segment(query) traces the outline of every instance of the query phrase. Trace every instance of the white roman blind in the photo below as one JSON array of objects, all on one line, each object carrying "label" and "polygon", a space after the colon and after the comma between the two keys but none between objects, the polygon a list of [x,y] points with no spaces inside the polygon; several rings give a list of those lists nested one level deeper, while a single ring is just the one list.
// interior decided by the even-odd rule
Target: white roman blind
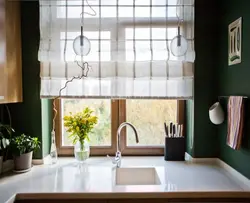
[{"label": "white roman blind", "polygon": [[[87,77],[73,80],[67,84],[66,88],[61,91],[60,96],[66,98],[70,97],[115,98],[147,98],[188,99],[193,97],[193,87],[195,51],[194,46],[194,0],[80,0],[40,0],[40,44],[38,58],[41,63],[41,97],[57,97],[61,88],[65,86],[66,81],[83,74],[83,69],[78,65],[87,62],[90,66],[89,71],[85,70]],[[82,33],[90,42],[90,52],[85,56],[80,56],[75,53],[73,47],[74,39],[81,34],[81,25],[83,29]],[[178,25],[180,29],[180,34],[187,40],[187,51],[182,55],[174,55],[170,49],[171,40],[178,35]]]}]

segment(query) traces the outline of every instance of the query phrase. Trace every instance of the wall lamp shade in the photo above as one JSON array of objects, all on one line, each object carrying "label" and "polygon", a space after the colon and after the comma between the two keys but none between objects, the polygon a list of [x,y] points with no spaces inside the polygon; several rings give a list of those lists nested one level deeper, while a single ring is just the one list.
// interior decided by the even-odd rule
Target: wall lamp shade
[{"label": "wall lamp shade", "polygon": [[209,111],[209,117],[211,122],[216,125],[222,124],[224,120],[224,112],[219,102],[214,103],[210,108]]}]

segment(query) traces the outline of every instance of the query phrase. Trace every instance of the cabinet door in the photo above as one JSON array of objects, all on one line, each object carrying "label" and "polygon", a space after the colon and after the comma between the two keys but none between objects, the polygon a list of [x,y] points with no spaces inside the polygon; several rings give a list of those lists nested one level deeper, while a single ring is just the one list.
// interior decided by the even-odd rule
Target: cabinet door
[{"label": "cabinet door", "polygon": [[[21,26],[20,19],[21,19],[20,12],[20,0],[0,0],[1,9],[0,10],[0,25],[2,28],[0,29],[0,104],[5,103],[22,102],[22,75],[21,52],[21,35],[20,24]],[[4,99],[1,99],[3,97],[4,95]]]},{"label": "cabinet door", "polygon": [[4,0],[0,0],[0,103],[2,99],[3,100],[6,93],[6,79],[4,71],[5,69],[6,58],[6,54],[5,33],[5,2]]},{"label": "cabinet door", "polygon": [[129,199],[120,199],[108,200],[108,203],[168,203],[169,201],[169,199],[152,199],[154,198],[150,199],[131,199],[127,198]]},{"label": "cabinet door", "polygon": [[101,200],[85,199],[39,199],[41,200],[37,199],[26,199],[18,200],[18,199],[14,202],[17,203],[46,203],[44,202],[49,203],[106,203],[106,201],[105,200]]}]

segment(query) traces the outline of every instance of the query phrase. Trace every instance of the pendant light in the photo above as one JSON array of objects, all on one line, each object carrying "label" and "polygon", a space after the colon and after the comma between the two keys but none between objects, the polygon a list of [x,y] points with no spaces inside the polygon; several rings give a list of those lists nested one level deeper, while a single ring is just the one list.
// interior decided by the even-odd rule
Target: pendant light
[{"label": "pendant light", "polygon": [[178,31],[177,36],[172,39],[171,41],[170,48],[171,52],[174,56],[179,57],[183,56],[187,53],[188,47],[188,43],[186,39],[186,38],[183,37],[180,33],[180,26],[178,26]]},{"label": "pendant light", "polygon": [[80,14],[81,20],[81,25],[80,29],[81,33],[79,36],[74,39],[73,43],[73,47],[74,53],[78,56],[82,56],[80,57],[86,56],[88,55],[91,49],[91,45],[90,41],[87,37],[83,35],[84,19],[84,14],[90,15],[91,16],[95,16],[96,14],[96,13],[91,6],[90,4],[89,6],[88,0],[86,0],[87,6],[91,9],[92,13],[86,12],[84,10],[84,0],[82,0],[82,13]]},{"label": "pendant light", "polygon": [[179,13],[178,12],[177,7],[181,6],[181,2],[182,1],[178,0],[176,4],[176,16],[178,19],[178,23],[177,36],[174,37],[171,41],[170,46],[170,50],[173,56],[174,55],[176,57],[180,57],[186,55],[188,48],[188,43],[186,38],[181,35],[181,23],[183,20]]},{"label": "pendant light", "polygon": [[91,44],[88,38],[83,35],[83,25],[81,25],[81,32],[80,36],[76,37],[73,42],[73,49],[76,55],[81,56],[87,56],[89,53],[91,49]]}]

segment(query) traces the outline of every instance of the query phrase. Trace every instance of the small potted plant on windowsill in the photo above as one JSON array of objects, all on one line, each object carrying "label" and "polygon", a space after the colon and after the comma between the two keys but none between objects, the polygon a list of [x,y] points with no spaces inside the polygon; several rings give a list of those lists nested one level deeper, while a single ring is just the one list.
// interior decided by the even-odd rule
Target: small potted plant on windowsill
[{"label": "small potted plant on windowsill", "polygon": [[11,136],[14,131],[14,129],[10,127],[12,126],[2,124],[1,122],[0,125],[0,175],[2,171],[3,162],[6,155],[7,157],[7,152],[11,137]]},{"label": "small potted plant on windowsill", "polygon": [[72,141],[74,145],[74,154],[77,161],[82,162],[89,158],[90,151],[89,142],[89,134],[97,123],[99,117],[92,115],[93,111],[89,108],[87,107],[81,112],[79,112],[75,114],[70,113],[70,115],[68,115],[64,116],[64,125],[67,130],[68,134],[69,132],[69,137]]},{"label": "small potted plant on windowsill", "polygon": [[37,137],[32,137],[24,134],[20,134],[22,135],[14,137],[11,140],[10,145],[13,156],[14,162],[14,170],[18,172],[26,172],[30,170],[32,165],[32,160],[33,152],[40,148],[40,142]]}]

